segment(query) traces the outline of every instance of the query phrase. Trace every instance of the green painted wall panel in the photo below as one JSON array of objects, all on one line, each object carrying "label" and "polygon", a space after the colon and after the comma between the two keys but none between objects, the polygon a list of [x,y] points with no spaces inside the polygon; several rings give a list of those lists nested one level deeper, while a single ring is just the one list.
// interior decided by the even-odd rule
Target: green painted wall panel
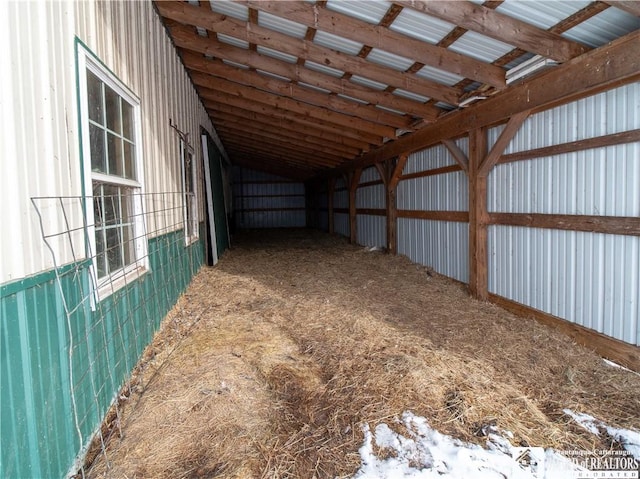
[{"label": "green painted wall panel", "polygon": [[[0,422],[0,477],[63,477],[98,427],[115,396],[126,380],[161,322],[203,263],[204,253],[201,241],[185,248],[183,231],[177,231],[149,241],[150,272],[100,302],[93,312],[87,297],[89,289],[87,262],[62,267],[57,273],[49,271],[29,279],[3,286],[0,298]],[[69,351],[72,352],[70,369]]]}]

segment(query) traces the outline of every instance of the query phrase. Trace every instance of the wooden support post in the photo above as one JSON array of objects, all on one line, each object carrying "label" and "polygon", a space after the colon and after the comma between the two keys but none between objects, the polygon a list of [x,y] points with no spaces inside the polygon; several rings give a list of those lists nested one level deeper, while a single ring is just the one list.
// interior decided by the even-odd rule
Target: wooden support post
[{"label": "wooden support post", "polygon": [[351,173],[349,184],[349,207],[350,229],[350,243],[355,244],[357,243],[357,227],[356,204],[356,194],[362,171],[362,168],[357,168]]},{"label": "wooden support post", "polygon": [[488,149],[486,127],[474,129],[469,134],[469,159],[468,168],[469,190],[469,285],[472,296],[481,300],[488,300],[488,259],[487,232],[490,219],[487,208],[487,178],[491,170],[498,162],[504,151],[523,123],[529,115],[530,111],[528,110],[513,115],[509,120],[505,128],[489,152]]},{"label": "wooden support post", "polygon": [[398,215],[396,198],[397,186],[400,180],[401,175],[408,158],[408,154],[403,154],[398,157],[396,161],[388,163],[388,178],[385,184],[386,188],[386,205],[387,227],[387,248],[389,253],[393,254],[397,254],[397,223]]},{"label": "wooden support post", "polygon": [[333,235],[334,232],[334,200],[336,177],[332,177],[328,179],[327,195],[328,205],[328,232]]},{"label": "wooden support post", "polygon": [[487,225],[488,221],[487,204],[487,176],[480,174],[479,169],[487,153],[487,133],[486,128],[478,128],[469,133],[469,249],[469,287],[471,295],[477,299],[484,301],[488,299],[488,267],[487,244]]}]

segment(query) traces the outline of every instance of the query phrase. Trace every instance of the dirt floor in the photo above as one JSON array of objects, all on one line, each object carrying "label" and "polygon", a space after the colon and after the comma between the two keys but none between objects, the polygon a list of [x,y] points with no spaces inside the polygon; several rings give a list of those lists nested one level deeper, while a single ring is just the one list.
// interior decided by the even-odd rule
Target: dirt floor
[{"label": "dirt floor", "polygon": [[560,334],[532,320],[516,317],[493,305],[471,300],[463,286],[402,258],[349,245],[344,239],[306,230],[243,232],[215,268],[205,268],[198,274],[146,352],[120,410],[105,454],[97,456],[88,477],[148,478],[245,477],[279,478],[283,477],[318,478],[350,477],[361,465],[358,450],[363,440],[362,423],[373,426],[408,411],[426,417],[434,429],[484,446],[483,432],[488,424],[514,432],[513,444],[584,450],[618,448],[616,444],[588,433],[561,411],[565,408],[588,413],[614,426],[640,430],[640,376],[605,364],[599,357]]}]

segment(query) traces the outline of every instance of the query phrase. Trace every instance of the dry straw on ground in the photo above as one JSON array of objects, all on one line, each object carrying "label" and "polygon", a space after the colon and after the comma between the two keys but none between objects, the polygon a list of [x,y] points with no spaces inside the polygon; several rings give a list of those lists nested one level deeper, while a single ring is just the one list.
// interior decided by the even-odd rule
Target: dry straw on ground
[{"label": "dry straw on ground", "polygon": [[152,344],[137,372],[136,387],[120,418],[121,437],[114,436],[90,469],[89,477],[166,478],[220,477],[225,478],[322,478],[347,477],[358,470],[363,421],[373,426],[409,410],[426,417],[433,428],[467,441],[484,444],[483,430],[488,424],[514,432],[514,444],[571,449],[618,448],[585,432],[561,412],[564,407],[591,414],[614,426],[640,429],[640,376],[604,365],[600,358],[558,333],[529,319],[518,318],[495,306],[470,299],[464,287],[399,257],[365,251],[338,238],[311,231],[245,232],[216,267],[201,270]]}]

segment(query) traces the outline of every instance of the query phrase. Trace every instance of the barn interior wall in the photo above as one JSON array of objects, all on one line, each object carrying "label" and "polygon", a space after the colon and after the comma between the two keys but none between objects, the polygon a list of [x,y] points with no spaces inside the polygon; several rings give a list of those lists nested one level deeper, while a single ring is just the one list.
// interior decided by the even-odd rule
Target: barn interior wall
[{"label": "barn interior wall", "polygon": [[[200,132],[202,126],[216,138],[210,121],[151,2],[4,2],[0,3],[0,31],[12,68],[2,68],[1,108],[4,120],[2,154],[6,160],[0,183],[0,203],[13,206],[2,211],[4,223],[0,252],[0,365],[2,416],[0,477],[63,477],[81,456],[115,397],[160,323],[203,262],[203,224],[200,223],[200,239],[186,246],[181,203],[180,138],[170,122],[188,135],[198,170],[197,202],[200,222],[204,218]],[[89,264],[84,247],[82,201],[82,159],[80,151],[76,70],[76,49],[81,43],[140,99],[147,244],[149,270],[97,304],[90,296]],[[46,233],[61,233],[79,225],[78,233],[50,239],[51,251],[45,247],[35,207],[31,198],[48,197],[37,203]]]},{"label": "barn interior wall", "polygon": [[296,181],[270,174],[241,167],[236,167],[233,172],[234,221],[238,228],[265,228],[306,227],[305,186],[303,182]]},{"label": "barn interior wall", "polygon": [[[488,214],[541,215],[593,216],[615,221],[640,218],[640,141],[613,139],[618,134],[635,135],[640,127],[640,83],[633,83],[531,115],[521,126],[488,176],[487,187]],[[602,231],[571,231],[551,226],[542,228],[500,223],[503,219],[497,218],[488,227],[488,292],[631,344],[640,346],[640,237],[635,233],[624,234]],[[397,252],[456,280],[468,283],[470,271],[469,240],[469,181],[466,173],[443,143],[409,154],[396,190],[397,222]],[[385,187],[375,167],[362,170],[356,195],[357,243],[364,245],[385,245],[386,215]],[[335,232],[349,237],[349,192],[346,180],[342,175],[335,180],[333,211]],[[487,145],[490,150],[504,129],[503,125],[487,129]],[[534,150],[567,144],[569,150],[558,154],[538,153]],[[453,140],[463,155],[469,155],[469,140],[466,136]],[[580,146],[583,141],[597,140],[598,146]],[[512,158],[521,153],[526,159]]]}]

